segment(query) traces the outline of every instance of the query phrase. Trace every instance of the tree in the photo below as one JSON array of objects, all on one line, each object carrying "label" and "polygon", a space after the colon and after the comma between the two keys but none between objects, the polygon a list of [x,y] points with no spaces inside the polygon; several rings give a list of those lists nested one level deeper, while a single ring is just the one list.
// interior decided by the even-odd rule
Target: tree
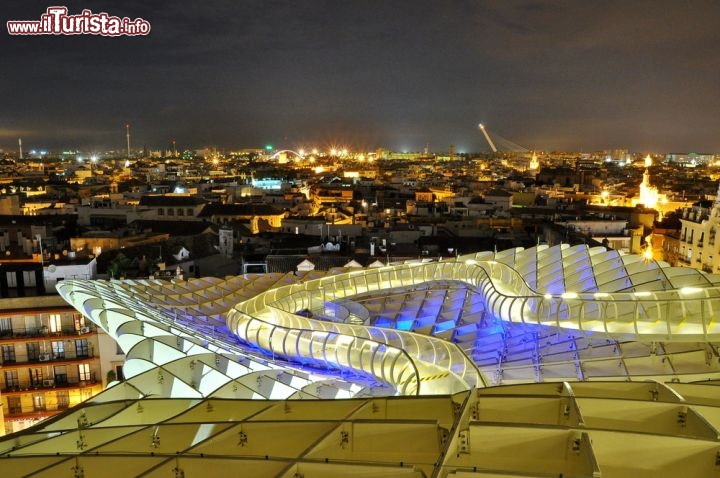
[{"label": "tree", "polygon": [[112,278],[119,278],[124,276],[131,263],[130,259],[121,252],[119,252],[112,261],[108,267],[108,271]]}]

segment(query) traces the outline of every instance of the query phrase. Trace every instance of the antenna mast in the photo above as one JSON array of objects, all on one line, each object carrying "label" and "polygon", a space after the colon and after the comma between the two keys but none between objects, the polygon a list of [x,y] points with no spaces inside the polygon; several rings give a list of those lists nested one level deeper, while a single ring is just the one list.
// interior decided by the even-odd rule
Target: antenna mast
[{"label": "antenna mast", "polygon": [[127,148],[127,154],[128,160],[130,157],[130,125],[128,124],[126,124],[126,128]]}]

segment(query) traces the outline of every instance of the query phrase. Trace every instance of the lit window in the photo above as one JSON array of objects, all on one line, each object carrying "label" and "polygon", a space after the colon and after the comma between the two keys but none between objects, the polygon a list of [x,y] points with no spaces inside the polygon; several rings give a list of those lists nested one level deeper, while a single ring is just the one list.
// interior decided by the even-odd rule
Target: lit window
[{"label": "lit window", "polygon": [[82,381],[90,381],[91,377],[89,364],[85,363],[86,364],[79,364],[78,366],[78,370],[79,380]]},{"label": "lit window", "polygon": [[85,317],[81,314],[74,314],[73,316],[74,326],[76,331],[80,331],[84,326],[85,328]]},{"label": "lit window", "polygon": [[34,411],[45,411],[46,409],[45,401],[45,397],[44,393],[37,393],[33,395],[33,407]]},{"label": "lit window", "polygon": [[58,333],[62,331],[62,324],[61,315],[59,314],[50,314],[49,319],[49,324],[50,332],[53,333]]},{"label": "lit window", "polygon": [[62,391],[58,391],[56,392],[57,402],[57,407],[59,410],[63,410],[69,408],[69,393],[66,389]]}]

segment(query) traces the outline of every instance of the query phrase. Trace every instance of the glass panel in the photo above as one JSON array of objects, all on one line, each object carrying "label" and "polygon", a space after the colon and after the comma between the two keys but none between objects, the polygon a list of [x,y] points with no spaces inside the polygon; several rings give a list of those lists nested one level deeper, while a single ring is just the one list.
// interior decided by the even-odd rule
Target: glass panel
[{"label": "glass panel", "polygon": [[90,381],[91,376],[90,373],[89,364],[80,364],[78,365],[78,369],[79,377],[80,381]]},{"label": "glass panel", "polygon": [[53,333],[58,333],[62,331],[62,324],[61,315],[59,314],[50,314],[49,318],[49,322],[50,332]]},{"label": "glass panel", "polygon": [[67,385],[68,381],[67,373],[67,369],[65,365],[59,365],[54,367],[54,378],[56,386],[62,386]]},{"label": "glass panel", "polygon": [[60,409],[65,409],[69,408],[69,394],[67,390],[63,390],[65,391],[58,391],[56,392],[57,400],[57,408]]},{"label": "glass panel", "polygon": [[8,404],[8,409],[9,415],[16,415],[22,413],[21,397],[17,396],[7,396]]},{"label": "glass panel", "polygon": [[75,339],[76,357],[89,357],[89,350],[88,341],[85,339]]},{"label": "glass panel", "polygon": [[38,393],[33,395],[33,403],[34,411],[45,411],[46,407],[45,402],[45,397],[43,393]]},{"label": "glass panel", "polygon": [[18,375],[16,370],[10,370],[4,372],[5,378],[5,389],[15,389],[19,388],[19,384]]},{"label": "glass panel", "polygon": [[26,344],[26,348],[28,357],[28,360],[32,361],[36,361],[40,359],[40,354],[39,343],[35,342],[30,342]]},{"label": "glass panel", "polygon": [[13,333],[12,328],[12,323],[11,318],[0,318],[0,337],[12,337]]},{"label": "glass panel", "polygon": [[52,349],[53,359],[64,359],[65,357],[64,342],[62,341],[54,341],[50,344],[52,345]]},{"label": "glass panel", "polygon": [[8,364],[16,362],[15,347],[14,345],[2,345],[2,360],[3,364]]}]

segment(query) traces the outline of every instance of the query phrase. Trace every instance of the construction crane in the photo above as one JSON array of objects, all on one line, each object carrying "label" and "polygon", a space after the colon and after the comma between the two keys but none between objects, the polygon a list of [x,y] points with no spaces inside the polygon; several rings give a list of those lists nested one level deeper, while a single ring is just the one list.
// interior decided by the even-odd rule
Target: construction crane
[{"label": "construction crane", "polygon": [[479,127],[480,129],[483,133],[493,152],[493,153],[497,153],[497,149],[494,143],[490,137],[483,124],[481,123],[480,122]]}]

